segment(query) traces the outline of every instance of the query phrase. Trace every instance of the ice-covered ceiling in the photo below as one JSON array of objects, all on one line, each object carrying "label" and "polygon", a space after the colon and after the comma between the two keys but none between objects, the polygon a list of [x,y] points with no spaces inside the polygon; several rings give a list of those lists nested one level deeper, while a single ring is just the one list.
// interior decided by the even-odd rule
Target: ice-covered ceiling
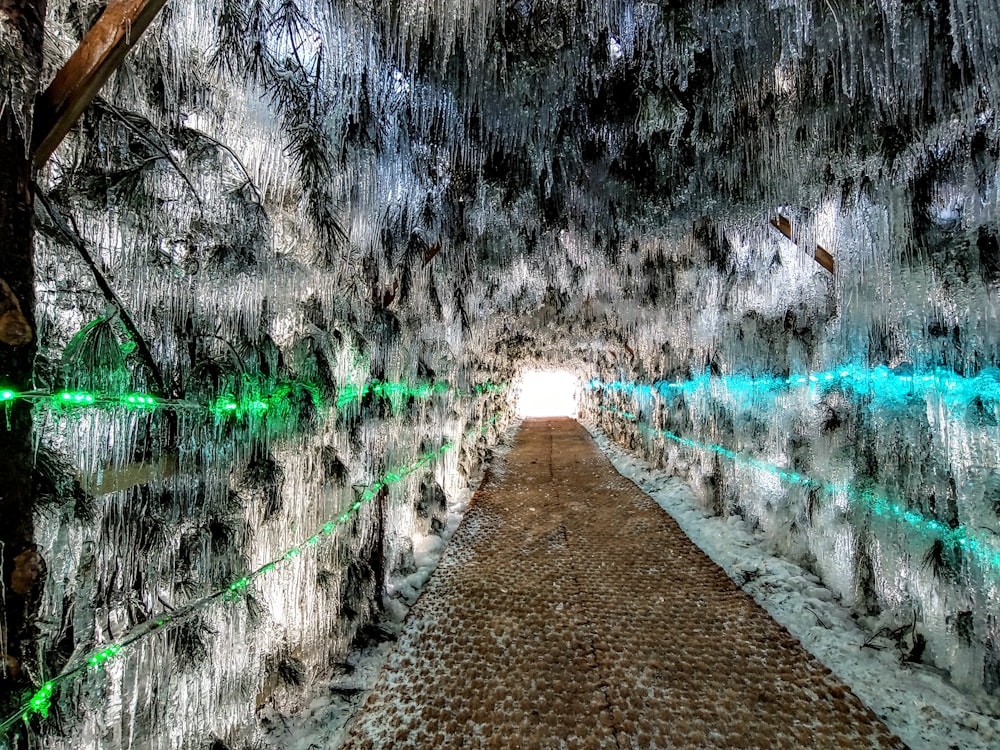
[{"label": "ice-covered ceiling", "polygon": [[[818,347],[865,350],[880,362],[928,357],[966,368],[996,350],[983,334],[984,295],[1000,275],[995,237],[997,42],[990,34],[995,2],[749,0],[708,2],[409,0],[221,0],[217,3],[171,4],[85,122],[86,139],[52,171],[57,195],[131,205],[141,226],[179,266],[207,275],[220,245],[234,263],[250,263],[272,251],[328,289],[327,270],[337,279],[336,305],[381,307],[402,320],[455,315],[477,357],[621,360],[649,370],[700,367],[789,369],[808,366]],[[63,59],[99,3],[55,4],[50,25],[50,59]],[[770,227],[780,213],[794,221],[805,253],[819,241],[837,257],[834,278]],[[139,216],[151,173],[172,188],[170,228]],[[956,344],[942,334],[966,325],[972,339]],[[222,168],[227,206],[210,199]]]}]

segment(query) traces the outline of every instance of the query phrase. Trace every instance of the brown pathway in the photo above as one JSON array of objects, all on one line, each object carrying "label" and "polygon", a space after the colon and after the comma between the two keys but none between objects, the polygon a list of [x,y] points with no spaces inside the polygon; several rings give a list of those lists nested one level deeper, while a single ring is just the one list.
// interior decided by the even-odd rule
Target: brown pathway
[{"label": "brown pathway", "polygon": [[525,420],[503,470],[485,481],[423,595],[410,613],[401,636],[370,697],[356,719],[345,748],[792,748],[903,748],[870,710],[687,539],[672,519],[610,465],[583,427],[571,419]]}]

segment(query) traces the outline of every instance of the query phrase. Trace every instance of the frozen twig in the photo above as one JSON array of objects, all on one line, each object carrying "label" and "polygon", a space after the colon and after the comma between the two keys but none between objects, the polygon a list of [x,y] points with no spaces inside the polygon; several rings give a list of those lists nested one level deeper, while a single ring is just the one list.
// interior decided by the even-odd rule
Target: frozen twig
[{"label": "frozen twig", "polygon": [[153,356],[145,339],[139,330],[127,308],[110,285],[92,257],[72,216],[65,217],[54,207],[40,187],[35,185],[35,196],[52,219],[59,232],[65,236],[76,249],[92,273],[98,286],[108,302],[118,309],[121,321],[136,344],[136,349],[139,353],[161,395],[166,395],[167,391],[162,373]]},{"label": "frozen twig", "polygon": [[[163,156],[173,167],[188,187],[197,204],[200,216],[204,217],[204,205],[191,179],[163,143],[166,139],[149,120],[133,113],[123,113],[104,99],[94,100],[108,112],[113,115],[128,129],[139,138],[148,144]],[[159,136],[161,142],[157,142],[142,129],[147,128]],[[141,127],[133,120],[141,120]]]}]

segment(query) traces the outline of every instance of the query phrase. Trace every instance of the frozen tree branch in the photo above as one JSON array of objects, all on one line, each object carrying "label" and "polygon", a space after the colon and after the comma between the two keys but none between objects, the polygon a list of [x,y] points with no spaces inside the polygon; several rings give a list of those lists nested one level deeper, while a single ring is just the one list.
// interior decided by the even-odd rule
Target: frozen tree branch
[{"label": "frozen tree branch", "polygon": [[166,394],[167,391],[162,373],[154,358],[148,345],[131,316],[127,308],[115,292],[96,264],[72,218],[67,219],[73,225],[71,229],[66,220],[51,203],[44,192],[36,186],[36,197],[52,219],[56,227],[77,250],[92,273],[98,286],[109,303],[113,304],[118,310],[123,324],[136,344],[136,348],[148,370],[160,394]]}]

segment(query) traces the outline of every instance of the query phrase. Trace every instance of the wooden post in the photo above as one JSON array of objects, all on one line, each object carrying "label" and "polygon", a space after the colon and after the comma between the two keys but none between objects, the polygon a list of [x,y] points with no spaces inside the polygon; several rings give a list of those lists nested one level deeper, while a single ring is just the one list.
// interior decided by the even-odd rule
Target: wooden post
[{"label": "wooden post", "polygon": [[[0,388],[22,391],[30,388],[36,343],[34,312],[33,215],[32,165],[26,141],[32,128],[30,104],[37,88],[41,67],[46,0],[0,0],[0,33],[14,53],[0,56],[0,81],[12,81],[23,90],[0,92],[13,98],[0,111],[0,276],[3,280],[0,313]],[[0,537],[3,597],[0,624],[0,708],[4,715],[16,706],[24,690],[30,687],[29,672],[38,676],[34,643],[37,637],[36,619],[44,576],[44,562],[35,546],[33,520],[34,508],[31,410],[27,403],[14,400],[0,405]],[[24,747],[27,738],[20,736],[12,740],[10,747]]]},{"label": "wooden post", "polygon": [[[797,238],[793,236],[793,231],[791,223],[788,218],[782,215],[778,215],[776,219],[771,219],[771,224],[781,232],[786,237],[794,243],[798,244]],[[835,266],[833,256],[825,249],[821,246],[817,244],[815,249],[814,260],[833,274]]]},{"label": "wooden post", "polygon": [[35,114],[35,136],[33,140],[34,164],[39,167],[44,164],[110,76],[119,66],[128,52],[137,42],[150,23],[165,4],[167,0],[111,0],[104,11],[87,33],[77,49],[57,74],[38,102]]}]

